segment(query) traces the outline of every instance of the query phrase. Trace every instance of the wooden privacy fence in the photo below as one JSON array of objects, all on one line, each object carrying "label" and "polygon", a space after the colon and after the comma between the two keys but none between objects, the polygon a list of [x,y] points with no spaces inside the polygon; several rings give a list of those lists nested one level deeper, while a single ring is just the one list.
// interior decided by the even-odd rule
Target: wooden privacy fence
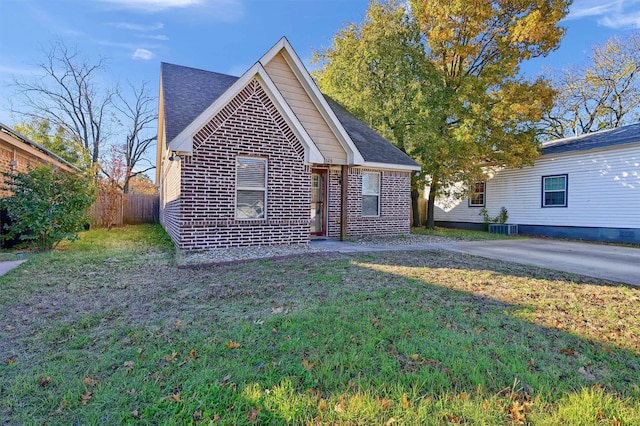
[{"label": "wooden privacy fence", "polygon": [[[115,218],[113,225],[115,226],[140,224],[147,223],[158,223],[159,219],[159,195],[133,194],[119,194],[116,202],[117,206]],[[106,206],[100,196],[89,212],[92,219],[91,227],[99,227],[106,226],[105,215]]]}]

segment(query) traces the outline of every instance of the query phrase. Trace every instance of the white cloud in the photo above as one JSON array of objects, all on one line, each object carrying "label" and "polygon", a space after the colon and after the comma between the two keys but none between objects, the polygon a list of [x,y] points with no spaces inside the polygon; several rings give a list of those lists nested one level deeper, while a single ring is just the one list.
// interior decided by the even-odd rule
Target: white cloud
[{"label": "white cloud", "polygon": [[600,16],[617,11],[620,5],[620,1],[611,1],[607,2],[588,0],[578,0],[573,2],[572,6],[570,8],[570,12],[566,19],[577,19],[594,16]]},{"label": "white cloud", "polygon": [[150,51],[146,49],[141,48],[137,48],[132,55],[132,59],[136,60],[140,59],[141,60],[148,60],[152,59],[155,55]]},{"label": "white cloud", "polygon": [[618,14],[607,16],[603,18],[598,20],[598,23],[606,27],[617,29],[620,28],[640,28],[640,11],[628,14]]},{"label": "white cloud", "polygon": [[110,3],[123,8],[130,9],[138,9],[152,11],[159,11],[176,8],[181,8],[200,5],[204,3],[204,0],[100,0],[104,2]]},{"label": "white cloud", "polygon": [[126,29],[130,30],[143,32],[156,31],[164,28],[164,24],[160,22],[152,24],[139,24],[127,22],[121,22],[117,23],[109,24],[117,28]]},{"label": "white cloud", "polygon": [[606,1],[598,0],[575,0],[570,8],[570,12],[566,19],[570,20],[575,19],[590,18],[594,18],[599,25],[614,29],[637,28],[640,24],[640,0],[610,0]]},{"label": "white cloud", "polygon": [[166,35],[146,35],[142,37],[146,38],[161,41],[165,41],[169,40],[169,37]]}]

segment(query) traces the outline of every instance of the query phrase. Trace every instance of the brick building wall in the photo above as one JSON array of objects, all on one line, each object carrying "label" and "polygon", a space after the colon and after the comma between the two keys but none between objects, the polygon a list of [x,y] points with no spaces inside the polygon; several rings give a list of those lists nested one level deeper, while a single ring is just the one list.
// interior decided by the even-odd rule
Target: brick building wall
[{"label": "brick building wall", "polygon": [[[304,164],[304,148],[275,107],[258,81],[254,80],[193,137],[193,155],[184,157],[181,161],[181,171],[179,206],[180,218],[178,247],[182,249],[209,249],[229,247],[307,243],[310,237],[310,220],[309,209],[311,176],[310,167]],[[235,220],[236,160],[238,156],[254,157],[267,159],[267,197],[266,218],[262,220]],[[164,219],[167,224],[169,211],[164,212]]]},{"label": "brick building wall", "polygon": [[[42,159],[17,150],[14,152],[14,148],[1,142],[0,144],[0,172],[13,172],[22,173],[28,171],[28,168],[43,164],[47,164],[48,162]],[[0,198],[11,195],[11,191],[3,190],[6,178],[0,173]]]}]

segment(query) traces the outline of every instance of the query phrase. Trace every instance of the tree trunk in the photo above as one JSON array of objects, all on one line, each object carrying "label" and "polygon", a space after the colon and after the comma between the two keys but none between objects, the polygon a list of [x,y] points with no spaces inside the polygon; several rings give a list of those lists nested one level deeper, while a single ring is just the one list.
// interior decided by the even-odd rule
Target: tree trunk
[{"label": "tree trunk", "polygon": [[429,191],[429,197],[427,201],[427,210],[426,229],[434,230],[435,228],[434,209],[436,196],[438,187],[438,177],[433,176]]},{"label": "tree trunk", "polygon": [[420,227],[421,225],[420,221],[419,202],[419,191],[416,189],[412,189],[411,192],[412,215],[413,219],[413,227]]}]

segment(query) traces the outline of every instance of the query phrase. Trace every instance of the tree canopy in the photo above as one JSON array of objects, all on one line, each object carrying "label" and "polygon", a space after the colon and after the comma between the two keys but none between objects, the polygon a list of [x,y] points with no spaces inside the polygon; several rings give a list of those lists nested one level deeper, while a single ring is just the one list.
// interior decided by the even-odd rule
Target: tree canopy
[{"label": "tree canopy", "polygon": [[557,92],[553,110],[543,118],[542,131],[547,138],[560,138],[617,127],[639,121],[640,115],[640,33],[634,32],[622,38],[616,37],[611,38],[603,45],[594,47],[589,59],[585,64],[569,67],[558,73],[554,79],[554,86]]},{"label": "tree canopy", "polygon": [[[322,66],[315,74],[321,89],[342,102],[357,115],[380,129],[377,111],[383,111],[385,116],[398,117],[388,105],[402,104],[401,121],[410,129],[411,145],[404,144],[406,151],[422,164],[425,181],[430,187],[427,216],[427,227],[434,227],[433,209],[435,198],[459,181],[468,184],[481,178],[484,166],[491,165],[518,167],[531,163],[538,154],[536,138],[536,125],[552,106],[554,92],[546,80],[527,81],[519,75],[520,64],[528,59],[545,55],[557,48],[565,31],[557,24],[568,12],[569,0],[502,0],[469,2],[465,0],[410,0],[408,9],[396,1],[382,2],[373,0],[370,5],[364,25],[349,25],[335,36],[332,46],[319,54]],[[390,62],[384,69],[401,70],[411,76],[402,78],[385,78],[379,74],[378,58],[370,54],[377,39],[388,39],[388,45],[403,46],[399,53],[381,60]],[[376,98],[391,99],[387,104],[366,102]],[[387,134],[398,144],[397,134],[387,130]],[[423,51],[421,60],[410,56]],[[362,86],[373,92],[359,91]],[[387,22],[395,22],[395,26],[388,27]],[[354,90],[343,90],[354,85]],[[395,128],[387,123],[387,129]]]}]

